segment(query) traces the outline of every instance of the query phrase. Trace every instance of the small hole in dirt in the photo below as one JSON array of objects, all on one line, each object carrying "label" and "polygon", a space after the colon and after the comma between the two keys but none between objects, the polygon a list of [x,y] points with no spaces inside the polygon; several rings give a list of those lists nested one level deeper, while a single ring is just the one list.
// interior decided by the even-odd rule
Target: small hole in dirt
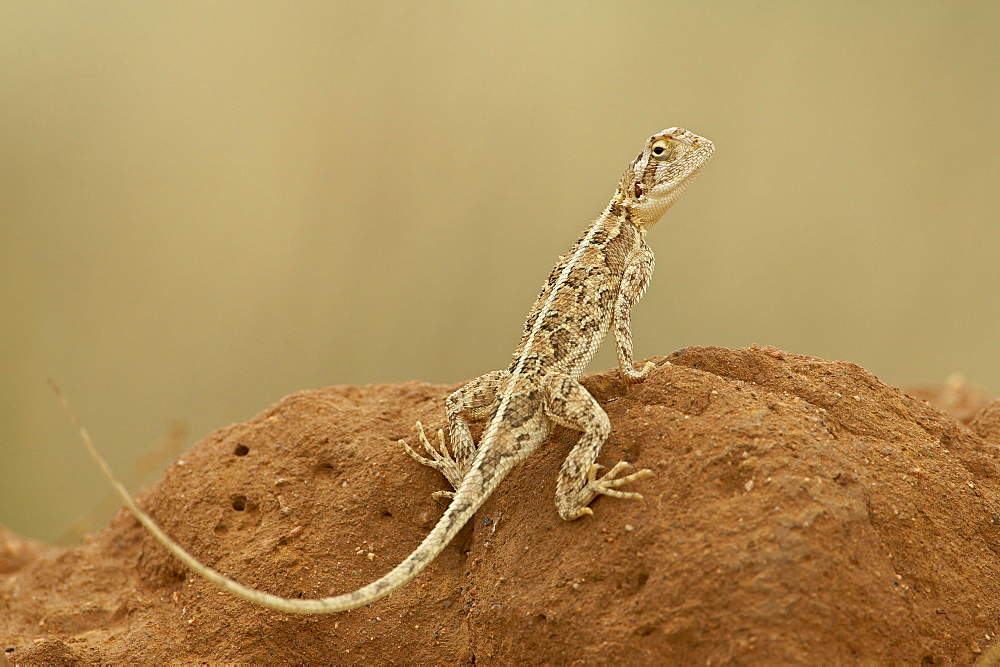
[{"label": "small hole in dirt", "polygon": [[383,510],[382,515],[382,517],[391,518],[393,516],[391,512],[387,510]]},{"label": "small hole in dirt", "polygon": [[224,522],[220,522],[215,526],[214,531],[215,535],[220,536],[226,535],[229,531],[227,526]]},{"label": "small hole in dirt", "polygon": [[648,636],[656,631],[658,627],[656,624],[648,624],[641,627],[636,630],[636,634],[643,637]]},{"label": "small hole in dirt", "polygon": [[245,511],[247,504],[247,500],[246,496],[240,495],[231,495],[232,504],[232,508],[237,511]]},{"label": "small hole in dirt", "polygon": [[249,450],[247,446],[241,444],[237,445],[234,451],[234,455],[239,456],[244,456],[248,454]]}]

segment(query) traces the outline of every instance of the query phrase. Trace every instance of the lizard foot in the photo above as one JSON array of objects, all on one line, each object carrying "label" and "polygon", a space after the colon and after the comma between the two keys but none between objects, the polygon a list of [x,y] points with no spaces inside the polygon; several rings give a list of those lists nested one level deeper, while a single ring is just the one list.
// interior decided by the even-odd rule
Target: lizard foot
[{"label": "lizard foot", "polygon": [[573,497],[561,499],[558,504],[558,510],[561,517],[566,520],[572,520],[587,515],[594,515],[593,510],[588,505],[599,495],[605,495],[618,498],[642,500],[643,496],[639,493],[618,490],[625,484],[655,475],[652,470],[644,469],[619,477],[620,472],[632,467],[629,463],[622,461],[613,466],[611,470],[601,477],[597,479],[597,471],[604,466],[593,464],[587,474],[587,484]]},{"label": "lizard foot", "polygon": [[[422,422],[417,421],[414,430],[425,450],[429,454],[430,458],[423,456],[412,449],[404,440],[400,439],[399,442],[405,449],[410,456],[422,464],[440,471],[447,479],[454,489],[458,488],[466,472],[455,460],[446,445],[443,430],[437,430],[438,447],[434,447],[427,437]],[[449,491],[439,491],[432,494],[434,498],[448,498],[453,497],[454,493]]]},{"label": "lizard foot", "polygon": [[650,372],[656,368],[656,364],[651,361],[647,361],[641,370],[637,371],[631,365],[623,366],[620,369],[621,374],[627,383],[638,383],[644,380]]}]

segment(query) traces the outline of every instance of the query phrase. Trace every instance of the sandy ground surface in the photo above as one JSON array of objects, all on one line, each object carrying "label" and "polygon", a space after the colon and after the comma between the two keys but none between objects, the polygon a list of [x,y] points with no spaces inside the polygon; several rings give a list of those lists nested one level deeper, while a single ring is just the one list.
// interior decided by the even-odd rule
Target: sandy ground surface
[{"label": "sandy ground surface", "polygon": [[[857,365],[754,347],[746,349],[690,348],[675,352],[642,385],[626,386],[615,371],[584,380],[609,414],[614,428],[600,461],[628,460],[657,474],[636,484],[645,502],[598,498],[594,517],[563,523],[552,505],[556,474],[577,434],[558,428],[541,450],[512,474],[450,547],[413,582],[371,606],[331,616],[291,616],[256,607],[195,578],[123,511],[82,545],[66,549],[40,544],[0,529],[0,648],[11,663],[217,661],[362,663],[745,664],[812,663],[966,664],[979,658],[1000,627],[1000,402],[955,385],[917,398],[883,383]],[[357,587],[387,572],[422,540],[444,509],[429,495],[447,484],[437,472],[414,463],[396,443],[418,419],[436,428],[444,425],[443,398],[456,387],[414,383],[328,388],[292,394],[248,422],[219,429],[182,456],[139,499],[165,529],[203,561],[244,583],[289,597],[320,597]]]}]

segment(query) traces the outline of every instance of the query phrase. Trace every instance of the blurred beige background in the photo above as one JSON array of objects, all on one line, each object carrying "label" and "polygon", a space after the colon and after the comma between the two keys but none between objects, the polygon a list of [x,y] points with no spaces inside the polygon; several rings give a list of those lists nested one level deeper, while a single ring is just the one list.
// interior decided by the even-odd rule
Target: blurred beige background
[{"label": "blurred beige background", "polygon": [[[637,356],[665,355],[682,346],[772,344],[791,351],[858,362],[892,384],[938,383],[955,370],[993,393],[1000,392],[1000,187],[1000,2],[405,3],[4,1],[0,12],[0,522],[26,535],[56,540],[108,494],[44,381],[57,378],[112,464],[125,477],[152,457],[151,482],[171,456],[157,453],[176,422],[187,426],[185,446],[226,424],[245,420],[291,391],[334,384],[406,381],[459,382],[507,364],[525,314],[550,267],[605,205],[623,169],[651,133],[679,124],[716,141],[718,152],[701,177],[650,235],[658,271],[633,316]],[[609,345],[590,369],[616,365]],[[90,518],[106,520],[113,504]]]}]

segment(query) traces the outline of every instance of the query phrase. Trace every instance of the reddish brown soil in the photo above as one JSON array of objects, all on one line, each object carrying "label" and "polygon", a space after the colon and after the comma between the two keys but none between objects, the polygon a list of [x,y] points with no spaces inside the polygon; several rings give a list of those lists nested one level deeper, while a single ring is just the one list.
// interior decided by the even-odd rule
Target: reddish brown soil
[{"label": "reddish brown soil", "polygon": [[[655,470],[657,476],[637,483],[647,502],[598,498],[594,518],[562,522],[552,506],[556,473],[577,434],[561,429],[505,483],[454,543],[411,584],[366,608],[329,616],[291,616],[256,607],[193,577],[123,511],[81,547],[59,549],[0,532],[0,647],[17,663],[210,661],[359,663],[742,664],[970,663],[1000,628],[1000,400],[986,404],[968,426],[855,366],[755,347],[747,349],[689,348],[673,354],[643,385],[627,387],[614,372],[585,380],[607,410],[614,429],[601,457],[605,464],[624,459]],[[140,499],[167,531],[207,563],[247,584],[287,596],[316,597],[345,591],[379,577],[415,548],[443,511],[430,494],[446,484],[435,471],[415,464],[396,443],[417,419],[441,427],[447,387],[415,383],[331,388],[293,394],[248,422],[217,431],[184,455]]]}]

